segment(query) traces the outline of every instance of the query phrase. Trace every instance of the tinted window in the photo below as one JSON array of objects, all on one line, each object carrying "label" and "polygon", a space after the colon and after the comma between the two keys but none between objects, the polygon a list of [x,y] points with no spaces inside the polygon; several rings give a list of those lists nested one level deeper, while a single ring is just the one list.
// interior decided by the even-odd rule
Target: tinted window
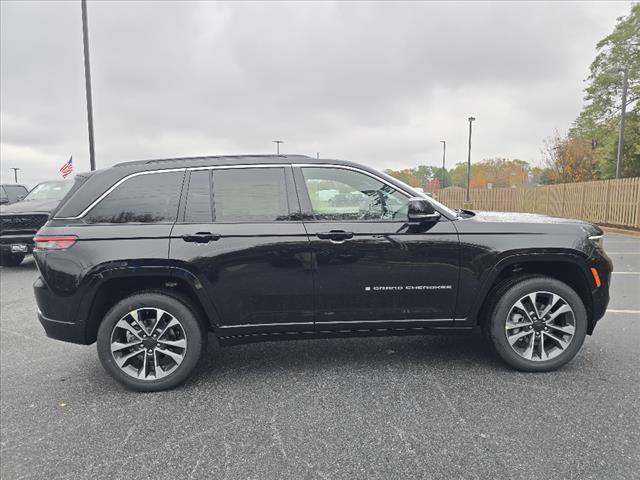
[{"label": "tinted window", "polygon": [[214,222],[255,222],[289,220],[289,215],[284,168],[250,168],[243,169],[214,170],[213,177]]},{"label": "tinted window", "polygon": [[347,169],[309,167],[302,170],[312,206],[314,217],[319,220],[343,220],[347,221],[370,220],[406,220],[407,212],[408,198],[388,185],[368,175]]},{"label": "tinted window", "polygon": [[190,179],[185,209],[185,214],[184,221],[188,223],[207,223],[212,222],[212,209],[211,186],[211,173],[208,169],[204,171],[195,171],[190,174]]},{"label": "tinted window", "polygon": [[25,187],[20,185],[7,185],[4,187],[8,193],[11,193],[15,195],[26,195],[27,191]]},{"label": "tinted window", "polygon": [[84,218],[90,223],[145,223],[174,222],[176,218],[182,181],[184,172],[168,172],[139,175],[126,180],[104,198]]}]

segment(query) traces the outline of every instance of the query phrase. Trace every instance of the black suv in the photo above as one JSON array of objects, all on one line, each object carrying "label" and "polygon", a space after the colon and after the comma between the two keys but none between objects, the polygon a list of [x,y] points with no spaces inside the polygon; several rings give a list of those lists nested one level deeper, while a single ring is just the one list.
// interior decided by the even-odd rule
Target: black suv
[{"label": "black suv", "polygon": [[14,184],[2,184],[0,187],[0,205],[7,205],[15,203],[23,199],[28,193],[28,189],[24,185]]},{"label": "black suv", "polygon": [[37,236],[34,254],[41,275],[34,286],[39,318],[49,337],[82,344],[97,342],[98,355],[106,370],[117,380],[135,390],[159,390],[174,387],[190,375],[204,351],[208,332],[213,332],[221,345],[274,340],[358,336],[405,335],[483,330],[498,354],[510,365],[524,371],[548,371],[569,362],[606,311],[612,262],[602,250],[602,230],[588,223],[526,214],[453,211],[381,172],[354,163],[297,156],[261,156],[251,155],[128,162],[77,177],[75,184]]},{"label": "black suv", "polygon": [[29,192],[20,202],[0,206],[0,266],[19,266],[26,255],[32,251],[34,245],[33,238],[36,233],[47,221],[50,214],[73,185],[73,181],[51,181],[40,183]]}]

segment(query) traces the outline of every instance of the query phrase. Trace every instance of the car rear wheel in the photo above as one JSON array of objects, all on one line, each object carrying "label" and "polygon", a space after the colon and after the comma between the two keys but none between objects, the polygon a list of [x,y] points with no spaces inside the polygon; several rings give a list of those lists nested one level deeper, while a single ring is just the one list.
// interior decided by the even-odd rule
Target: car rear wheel
[{"label": "car rear wheel", "polygon": [[581,298],[573,289],[564,283],[552,278],[542,277],[533,277],[508,285],[499,293],[490,318],[489,331],[489,338],[492,345],[501,358],[517,369],[525,371],[547,371],[556,369],[570,361],[578,352],[585,338],[587,327],[587,313]]},{"label": "car rear wheel", "polygon": [[152,292],[133,295],[119,302],[107,313],[98,330],[97,347],[100,360],[105,369],[118,381],[131,389],[141,391],[156,391],[174,388],[188,378],[197,365],[203,351],[206,335],[188,303],[173,296],[160,293]]},{"label": "car rear wheel", "polygon": [[8,253],[0,255],[0,266],[19,266],[25,258],[25,253]]}]

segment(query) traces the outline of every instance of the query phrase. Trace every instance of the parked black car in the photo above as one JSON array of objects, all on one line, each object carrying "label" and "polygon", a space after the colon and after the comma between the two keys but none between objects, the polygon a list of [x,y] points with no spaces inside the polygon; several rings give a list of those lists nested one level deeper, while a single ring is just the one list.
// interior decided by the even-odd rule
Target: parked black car
[{"label": "parked black car", "polygon": [[72,186],[74,182],[69,181],[51,181],[38,184],[19,202],[0,206],[0,266],[19,266],[25,256],[33,250],[34,243],[33,238],[39,229],[48,221],[49,215]]},{"label": "parked black car", "polygon": [[[496,351],[509,365],[524,371],[548,371],[569,362],[606,311],[612,263],[602,249],[603,231],[590,223],[525,214],[454,211],[382,173],[354,163],[283,155],[194,158],[129,162],[104,170],[77,176],[75,186],[36,237],[35,257],[41,275],[34,285],[39,318],[49,337],[82,344],[97,342],[98,355],[106,370],[117,380],[136,390],[159,390],[174,387],[190,375],[205,348],[208,332],[213,332],[222,345],[285,339],[484,331]],[[368,201],[332,202],[333,197],[348,194]]]},{"label": "parked black car", "polygon": [[0,205],[7,205],[15,203],[23,199],[28,193],[28,189],[24,185],[16,184],[2,184],[0,187]]}]

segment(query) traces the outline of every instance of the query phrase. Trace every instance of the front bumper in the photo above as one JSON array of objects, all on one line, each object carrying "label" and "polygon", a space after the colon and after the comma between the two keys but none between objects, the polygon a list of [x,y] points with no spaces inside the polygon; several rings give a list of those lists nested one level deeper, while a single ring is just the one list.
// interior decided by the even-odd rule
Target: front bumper
[{"label": "front bumper", "polygon": [[[0,236],[0,253],[7,255],[13,253],[32,253],[34,246],[33,238],[35,235],[35,231],[34,233],[14,235],[8,234],[4,234]],[[15,246],[23,246],[19,251],[15,251]]]},{"label": "front bumper", "polygon": [[593,284],[591,292],[592,298],[592,309],[591,320],[588,327],[587,333],[591,335],[599,320],[605,315],[610,299],[610,292],[611,276],[613,269],[613,264],[611,259],[601,250],[594,250],[590,257],[590,263],[598,272],[601,282],[600,288]]}]

